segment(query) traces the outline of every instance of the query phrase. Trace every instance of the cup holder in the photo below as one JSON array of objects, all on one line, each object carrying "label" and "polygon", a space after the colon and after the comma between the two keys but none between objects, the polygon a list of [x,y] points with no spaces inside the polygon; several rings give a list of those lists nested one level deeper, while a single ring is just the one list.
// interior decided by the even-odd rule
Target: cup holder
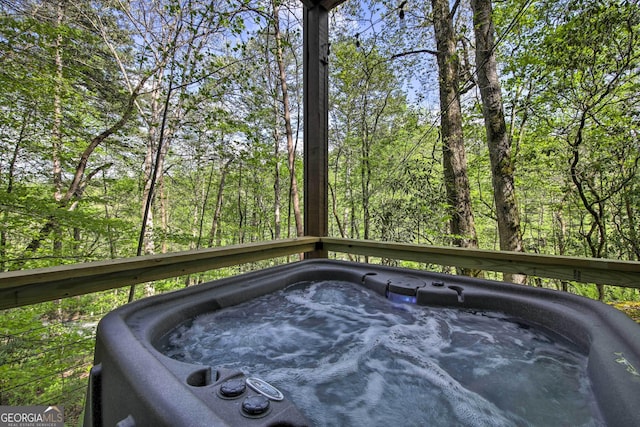
[{"label": "cup holder", "polygon": [[203,387],[212,384],[212,376],[211,367],[206,367],[208,368],[201,369],[194,372],[189,375],[186,380],[187,384],[193,387]]}]

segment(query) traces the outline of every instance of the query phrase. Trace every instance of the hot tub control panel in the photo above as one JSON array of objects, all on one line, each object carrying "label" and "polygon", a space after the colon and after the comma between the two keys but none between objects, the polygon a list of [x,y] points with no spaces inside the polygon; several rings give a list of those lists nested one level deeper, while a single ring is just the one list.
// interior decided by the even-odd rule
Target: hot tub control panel
[{"label": "hot tub control panel", "polygon": [[[128,389],[113,387],[113,378],[118,383],[125,383],[117,365],[102,362],[91,368],[87,412],[84,421],[84,427],[98,427],[112,425],[119,427],[168,426],[201,426],[266,427],[281,425],[296,427],[303,427],[312,425],[305,415],[274,386],[257,377],[246,377],[242,372],[222,370],[210,372],[210,368],[197,370],[183,377],[182,385],[184,389],[177,391],[180,386],[166,389],[173,397],[178,407],[187,407],[191,409],[172,413],[168,417],[157,402],[151,400],[148,405]],[[127,393],[130,398],[127,403],[116,407],[110,403],[113,398]],[[197,396],[199,404],[188,395]],[[195,415],[195,410],[200,411],[199,415]]]},{"label": "hot tub control panel", "polygon": [[[245,379],[241,378],[232,378],[222,382],[217,390],[217,396],[225,400],[233,400],[243,398],[240,408],[243,416],[250,418],[261,418],[269,414],[271,406],[271,401],[279,402],[284,400],[284,395],[275,387],[260,378],[250,377]],[[259,394],[246,393],[248,388]]]},{"label": "hot tub control panel", "polygon": [[223,371],[218,373],[216,381],[201,387],[193,387],[192,391],[202,399],[216,408],[216,413],[231,426],[268,426],[277,425],[306,426],[311,424],[292,402],[288,401],[280,390],[273,385],[262,379],[254,376],[246,376],[240,371]]}]

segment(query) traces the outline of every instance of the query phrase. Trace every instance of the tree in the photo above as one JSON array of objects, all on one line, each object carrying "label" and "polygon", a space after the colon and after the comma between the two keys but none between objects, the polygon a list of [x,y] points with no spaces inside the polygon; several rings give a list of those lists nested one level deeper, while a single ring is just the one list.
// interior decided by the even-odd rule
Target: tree
[{"label": "tree", "polygon": [[280,9],[279,0],[271,0],[274,35],[276,45],[275,50],[276,61],[278,66],[279,80],[282,99],[282,103],[283,115],[287,145],[290,191],[290,196],[293,206],[297,236],[301,236],[304,234],[302,216],[300,209],[297,179],[295,172],[295,160],[296,154],[291,116],[291,104],[289,98],[289,94],[283,48],[284,44],[281,31],[280,18]]},{"label": "tree", "polygon": [[[482,106],[491,163],[491,171],[500,245],[500,250],[522,252],[522,245],[519,214],[514,181],[514,171],[515,163],[511,156],[511,139],[505,122],[500,83],[497,70],[497,62],[495,54],[495,30],[493,25],[491,0],[472,0],[473,17],[476,47],[475,51],[477,79],[478,85],[482,99]],[[505,273],[504,280],[516,283],[524,283],[526,279],[525,275]]]},{"label": "tree", "polygon": [[[388,173],[395,168],[401,144],[405,142],[398,136],[403,135],[403,119],[411,120],[406,107],[406,98],[402,92],[400,82],[394,73],[391,65],[381,54],[375,40],[367,40],[363,38],[357,46],[349,40],[341,40],[332,47],[335,62],[331,79],[335,90],[331,95],[332,141],[330,165],[335,171],[330,186],[335,207],[334,219],[342,235],[369,239],[373,237],[372,224],[378,213],[378,200],[386,198]],[[342,212],[348,212],[345,219],[338,214],[337,191],[345,188],[346,205]],[[342,171],[338,173],[338,165],[342,166]]]},{"label": "tree", "polygon": [[[33,115],[28,115],[40,128],[42,140],[50,143],[50,159],[53,171],[49,176],[55,206],[32,227],[37,231],[31,234],[16,266],[20,267],[40,249],[44,241],[57,229],[53,240],[55,257],[62,257],[61,235],[62,231],[61,219],[68,219],[77,208],[92,179],[111,165],[107,162],[88,170],[89,158],[106,139],[123,129],[133,113],[133,103],[144,83],[144,77],[129,98],[118,89],[118,82],[112,79],[116,65],[109,57],[85,18],[88,9],[62,1],[54,3],[34,3],[7,12],[11,18],[4,21],[7,36],[13,41],[3,46],[3,56],[12,59],[11,71],[3,77],[14,82],[9,87],[28,95],[22,98],[39,106]],[[88,117],[92,117],[91,125],[82,127],[76,124]],[[20,54],[25,48],[33,53],[26,56]]]},{"label": "tree", "polygon": [[[456,51],[456,37],[454,32],[453,21],[455,10],[450,10],[448,0],[432,0],[434,32],[437,46],[437,59],[439,70],[439,83],[441,130],[443,157],[444,178],[448,201],[451,213],[450,222],[451,233],[457,246],[471,248],[478,247],[467,172],[467,163],[462,126],[462,113],[459,89],[459,56]],[[478,271],[467,269],[461,269],[462,274],[479,275]]]},{"label": "tree", "polygon": [[[530,161],[549,162],[549,167],[563,172],[552,178],[562,183],[564,215],[556,215],[567,232],[562,247],[567,250],[566,242],[572,242],[572,252],[593,257],[627,257],[634,252],[629,243],[635,227],[625,207],[625,199],[635,185],[638,160],[637,134],[639,67],[639,38],[640,8],[631,2],[600,2],[594,3],[569,0],[561,2],[545,2],[542,7],[522,11],[523,30],[512,43],[516,48],[506,60],[508,70],[516,82],[531,81],[527,110],[531,131],[535,136],[540,157],[531,157]],[[604,286],[597,286],[598,298],[605,298]]]}]

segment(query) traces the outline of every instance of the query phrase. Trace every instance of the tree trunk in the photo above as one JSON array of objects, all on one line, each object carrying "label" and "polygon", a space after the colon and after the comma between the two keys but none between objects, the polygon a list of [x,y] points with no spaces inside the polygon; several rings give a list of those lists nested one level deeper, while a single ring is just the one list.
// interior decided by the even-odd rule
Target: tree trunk
[{"label": "tree trunk", "polygon": [[[166,253],[168,250],[167,238],[168,228],[168,207],[167,196],[164,184],[164,171],[165,173],[164,163],[168,153],[173,132],[172,128],[166,128],[161,134],[162,141],[160,144],[160,154],[157,158],[158,165],[156,167],[157,169],[156,176],[158,191],[157,189],[158,206],[160,221],[161,238],[160,247],[161,253]],[[163,126],[167,127],[166,118],[163,118]],[[164,108],[168,108],[169,105],[168,98]],[[170,92],[167,97],[171,96]]]},{"label": "tree trunk", "polygon": [[290,105],[286,76],[279,17],[279,8],[277,0],[272,0],[275,39],[276,41],[276,50],[283,104],[286,137],[287,141],[288,159],[288,164],[290,175],[290,193],[293,206],[297,236],[301,236],[304,234],[302,217],[300,209],[297,179],[295,173],[295,147],[293,141],[293,133],[291,124]]},{"label": "tree trunk", "polygon": [[[559,208],[555,214],[555,220],[558,224],[557,240],[558,250],[558,255],[562,256],[566,254],[566,223],[563,216],[561,208]],[[568,287],[569,283],[565,280],[561,280],[561,290],[568,293]]]},{"label": "tree trunk", "polygon": [[158,192],[159,210],[161,225],[162,235],[160,249],[161,247],[161,253],[167,253],[169,250],[167,235],[168,231],[168,225],[169,217],[168,208],[169,204],[168,195],[164,183],[164,173],[158,177]]},{"label": "tree trunk", "polygon": [[[626,193],[623,195],[625,210],[628,220],[628,226],[629,236],[628,241],[635,259],[640,261],[640,242],[638,238],[638,234],[636,220],[633,202],[632,204],[630,193]],[[632,186],[630,191],[634,191]]]},{"label": "tree trunk", "polygon": [[109,244],[109,249],[110,259],[115,259],[117,256],[116,246],[115,244],[111,222],[111,216],[109,210],[109,194],[104,169],[102,173],[103,194],[105,217],[107,224],[107,236]]},{"label": "tree trunk", "polygon": [[[579,171],[580,155],[580,147],[583,143],[583,133],[586,126],[587,116],[591,113],[586,110],[581,113],[579,125],[575,137],[570,143],[572,150],[572,157],[570,167],[571,179],[577,190],[582,203],[591,218],[591,224],[588,232],[583,233],[589,247],[592,257],[597,258],[603,258],[603,251],[606,247],[607,236],[605,226],[603,199],[595,190],[592,186],[585,182]],[[599,301],[604,301],[604,285],[600,284],[596,284]],[[588,193],[593,197],[589,200]]]},{"label": "tree trunk", "polygon": [[274,193],[274,232],[273,239],[280,239],[281,235],[281,201],[280,170],[280,135],[278,129],[278,115],[277,102],[274,98],[274,109],[275,117],[273,133],[274,139],[274,183],[273,187]]},{"label": "tree trunk", "polygon": [[368,137],[364,136],[361,142],[361,168],[360,172],[361,176],[361,187],[363,219],[363,239],[368,240],[370,236],[370,210],[369,206],[370,198],[369,189],[370,191],[370,170],[369,153],[370,153]]},{"label": "tree trunk", "polygon": [[[360,171],[361,177],[362,208],[363,212],[363,236],[364,240],[368,240],[370,236],[370,210],[369,206],[370,200],[370,179],[371,175],[370,154],[370,144],[369,129],[367,121],[368,107],[368,90],[370,78],[370,74],[367,74],[366,83],[363,100],[362,114],[360,118],[361,150],[361,167]],[[368,262],[369,259],[367,255],[364,262]]]},{"label": "tree trunk", "polygon": [[164,69],[162,68],[157,73],[153,83],[150,107],[150,117],[147,121],[148,132],[147,137],[146,151],[143,168],[144,186],[142,197],[143,202],[141,206],[141,217],[145,223],[144,241],[142,254],[151,254],[155,253],[154,229],[154,214],[153,209],[149,209],[145,217],[146,206],[144,202],[149,199],[152,188],[155,184],[153,182],[154,158],[154,154],[158,148],[159,133],[161,117],[160,97],[162,82],[162,78]]},{"label": "tree trunk", "polygon": [[[443,163],[445,184],[450,213],[450,231],[457,246],[469,248],[477,248],[477,238],[471,204],[470,189],[467,173],[467,163],[462,130],[462,115],[459,94],[458,66],[452,17],[447,0],[432,0],[434,27],[437,46],[437,59],[439,71],[439,87],[441,114],[441,127],[443,150]],[[482,273],[477,270],[460,268],[458,272],[462,274],[477,276]]]},{"label": "tree trunk", "polygon": [[[8,195],[13,192],[13,188],[15,173],[21,146],[26,137],[27,128],[31,119],[33,111],[30,109],[27,115],[23,117],[18,138],[15,144],[12,154],[7,173],[7,179],[6,194]],[[6,264],[8,241],[8,234],[7,236],[9,214],[8,210],[2,210],[2,221],[0,224],[0,272],[6,270]]]},{"label": "tree trunk", "polygon": [[[476,45],[476,65],[479,89],[481,94],[484,118],[491,163],[492,179],[500,245],[500,250],[522,252],[522,245],[519,213],[516,199],[514,179],[514,168],[511,156],[511,141],[507,132],[501,95],[501,89],[497,71],[497,63],[494,52],[495,46],[491,0],[471,0],[473,14]],[[521,274],[503,273],[504,280],[522,284],[526,282],[526,276]]]},{"label": "tree trunk", "polygon": [[245,210],[242,203],[243,189],[243,185],[242,181],[243,177],[243,162],[241,159],[238,172],[238,181],[237,200],[238,222],[238,228],[237,226],[238,234],[238,243],[244,243],[244,235],[245,233],[244,226]]},{"label": "tree trunk", "polygon": [[[58,32],[55,43],[55,69],[53,103],[53,122],[51,131],[52,141],[52,172],[54,191],[54,199],[59,203],[62,199],[62,165],[60,152],[62,145],[62,124],[63,114],[62,110],[63,86],[63,49],[62,26],[64,19],[64,15],[63,0],[59,0],[56,6],[56,28]],[[54,236],[53,243],[53,252],[54,256],[61,256],[62,252],[62,232],[58,223],[57,219],[53,218],[54,224],[52,228]]]},{"label": "tree trunk", "polygon": [[216,204],[212,221],[211,229],[209,234],[208,247],[213,247],[214,240],[218,234],[219,230],[219,223],[223,201],[223,196],[225,181],[229,166],[233,160],[229,159],[224,165],[221,171],[221,175],[217,193]]}]

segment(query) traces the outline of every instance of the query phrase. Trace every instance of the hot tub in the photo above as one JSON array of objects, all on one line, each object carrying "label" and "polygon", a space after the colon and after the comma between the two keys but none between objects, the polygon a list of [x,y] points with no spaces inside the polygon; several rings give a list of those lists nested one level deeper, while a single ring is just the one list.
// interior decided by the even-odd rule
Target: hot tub
[{"label": "hot tub", "polygon": [[[533,424],[640,426],[640,326],[616,310],[599,302],[557,291],[406,269],[324,260],[312,260],[275,267],[137,301],[107,314],[98,325],[94,365],[91,371],[84,426],[287,426],[322,425],[387,425],[392,418],[402,425],[529,425]],[[296,325],[307,329],[290,331],[290,320],[280,319],[287,311],[299,317]],[[189,341],[201,342],[219,353],[194,352]],[[402,380],[394,390],[376,368]],[[520,366],[532,368],[533,387],[521,374]],[[567,394],[570,388],[581,388],[576,405]],[[191,332],[206,329],[209,324],[215,326],[204,339]],[[510,346],[503,354],[493,354],[503,340]],[[546,414],[528,416],[532,406]],[[558,368],[558,360],[570,360],[567,368]],[[351,369],[358,364],[365,368],[365,375]],[[337,325],[326,327],[327,318],[336,319]],[[563,376],[573,377],[563,386],[558,384]],[[505,332],[493,331],[495,325],[505,325]],[[238,355],[254,354],[248,363]],[[351,329],[355,335],[344,338],[344,330]],[[334,342],[343,341],[346,347],[334,348]],[[530,408],[520,408],[520,401],[528,401]],[[521,341],[527,336],[531,342],[527,348]],[[476,365],[474,360],[485,360],[486,364]],[[330,297],[318,300],[323,291]],[[375,355],[361,360],[363,353]],[[324,418],[323,412],[337,415]]]}]

